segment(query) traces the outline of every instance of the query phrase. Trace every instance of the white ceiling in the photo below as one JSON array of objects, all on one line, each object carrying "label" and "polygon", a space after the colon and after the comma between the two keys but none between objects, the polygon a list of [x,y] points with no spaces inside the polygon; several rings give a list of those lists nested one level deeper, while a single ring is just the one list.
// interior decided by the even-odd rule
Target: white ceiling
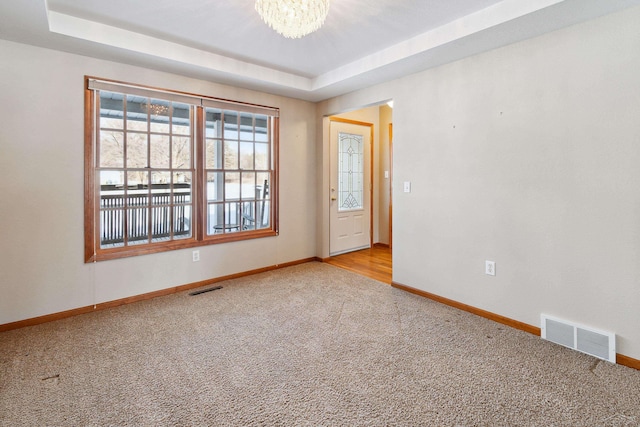
[{"label": "white ceiling", "polygon": [[283,38],[261,21],[250,0],[2,0],[0,4],[0,38],[110,60],[122,62],[313,101],[318,101],[552,31],[570,25],[640,4],[640,0],[332,0],[327,20],[320,30],[304,38],[294,40]]}]

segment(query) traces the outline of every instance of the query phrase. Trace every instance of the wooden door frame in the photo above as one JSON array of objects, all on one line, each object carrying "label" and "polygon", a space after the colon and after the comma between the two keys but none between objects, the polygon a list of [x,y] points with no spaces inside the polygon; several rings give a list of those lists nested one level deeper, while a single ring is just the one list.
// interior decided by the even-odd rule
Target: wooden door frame
[{"label": "wooden door frame", "polygon": [[[374,171],[373,167],[374,163],[373,159],[374,151],[374,124],[371,123],[347,119],[335,116],[330,116],[329,131],[331,134],[331,123],[336,122],[357,125],[368,127],[370,128],[370,156],[369,193],[369,209],[370,221],[369,227],[370,247],[373,247],[373,224],[374,220],[373,211],[374,201],[373,197],[374,191]],[[331,227],[331,219],[329,222],[329,227]],[[330,162],[335,160],[330,158]],[[329,204],[329,209],[331,209],[331,204]],[[329,141],[331,140],[331,136],[329,136]]]},{"label": "wooden door frame", "polygon": [[388,127],[389,137],[389,196],[388,217],[389,239],[389,249],[392,249],[392,211],[393,189],[393,123],[389,123]]}]

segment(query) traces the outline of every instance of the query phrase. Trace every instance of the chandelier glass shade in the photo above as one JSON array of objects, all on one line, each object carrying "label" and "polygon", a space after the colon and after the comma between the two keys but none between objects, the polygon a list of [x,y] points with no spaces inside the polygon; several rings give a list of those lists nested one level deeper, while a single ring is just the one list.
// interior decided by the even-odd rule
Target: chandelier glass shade
[{"label": "chandelier glass shade", "polygon": [[329,0],[256,0],[255,8],[261,17],[270,27],[283,36],[287,38],[301,38],[319,29],[323,24],[328,13],[329,7]]}]

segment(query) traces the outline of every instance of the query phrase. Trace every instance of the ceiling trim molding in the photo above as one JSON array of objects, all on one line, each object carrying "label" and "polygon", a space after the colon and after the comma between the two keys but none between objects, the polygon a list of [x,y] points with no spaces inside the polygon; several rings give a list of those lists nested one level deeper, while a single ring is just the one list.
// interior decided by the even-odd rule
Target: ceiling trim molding
[{"label": "ceiling trim molding", "polygon": [[59,34],[105,45],[207,69],[214,71],[261,81],[298,90],[311,91],[311,80],[305,77],[246,62],[198,49],[97,22],[53,11],[47,9],[47,18],[50,31]]},{"label": "ceiling trim molding", "polygon": [[49,31],[67,36],[205,69],[215,72],[309,93],[329,87],[436,48],[564,1],[560,0],[507,0],[466,16],[365,57],[315,77],[310,78],[243,61],[109,25],[50,10],[45,2]]},{"label": "ceiling trim molding", "polygon": [[522,17],[562,2],[566,0],[533,0],[524,2],[520,0],[506,0],[490,7],[468,15],[377,52],[328,72],[313,79],[312,90],[318,90],[340,82],[426,52],[499,25]]},{"label": "ceiling trim molding", "polygon": [[42,45],[54,48],[64,46],[70,51],[77,51],[98,58],[107,58],[211,81],[316,102],[418,72],[466,57],[527,39],[629,7],[640,5],[640,0],[514,0],[503,0],[483,9],[459,18],[368,55],[312,76],[234,58],[178,42],[174,42],[97,21],[50,9],[48,0],[43,0],[49,34],[60,35],[67,39],[67,45],[59,36],[51,37]]}]

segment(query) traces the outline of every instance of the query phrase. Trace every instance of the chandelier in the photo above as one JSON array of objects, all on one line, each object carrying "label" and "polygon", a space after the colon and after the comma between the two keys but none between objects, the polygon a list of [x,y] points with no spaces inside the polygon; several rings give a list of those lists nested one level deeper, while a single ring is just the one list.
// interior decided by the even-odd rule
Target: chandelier
[{"label": "chandelier", "polygon": [[255,8],[262,18],[270,27],[283,36],[287,38],[300,38],[313,32],[319,29],[325,21],[329,8],[329,0],[256,0]]}]

